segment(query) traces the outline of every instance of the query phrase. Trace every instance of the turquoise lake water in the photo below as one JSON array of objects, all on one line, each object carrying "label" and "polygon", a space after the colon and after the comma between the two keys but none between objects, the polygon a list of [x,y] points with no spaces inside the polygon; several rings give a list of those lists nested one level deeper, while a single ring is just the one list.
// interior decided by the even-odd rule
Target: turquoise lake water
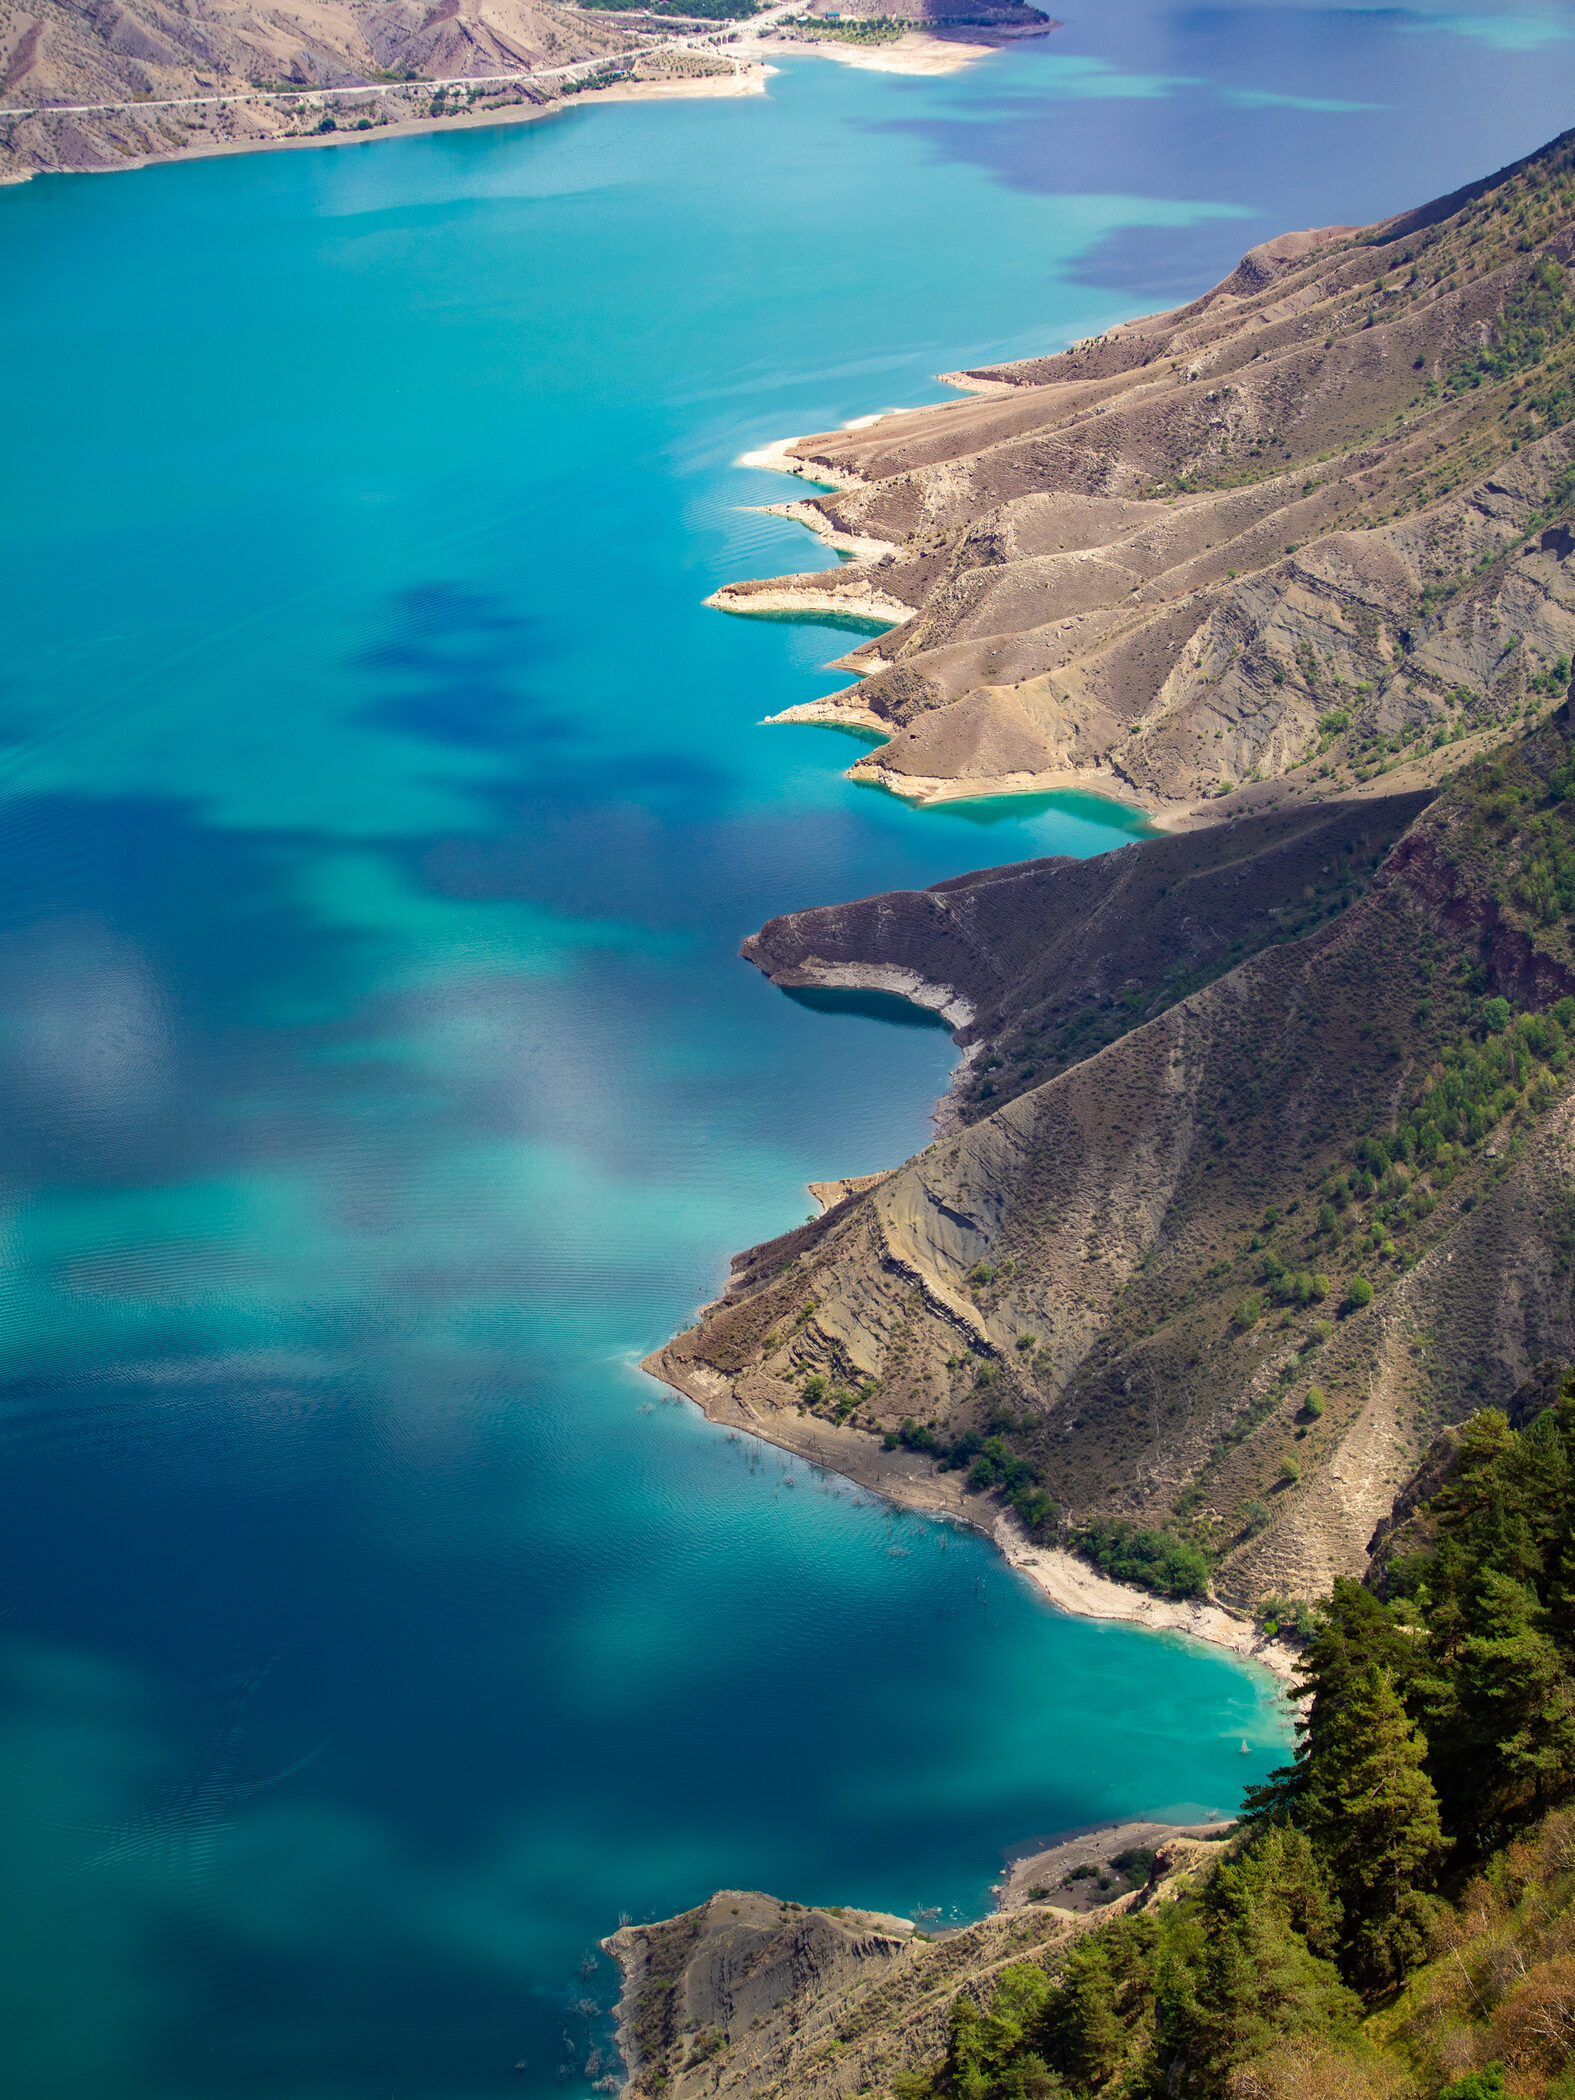
[{"label": "turquoise lake water", "polygon": [[732,1884],[954,1917],[978,1914],[1009,1843],[1131,1812],[1226,1813],[1284,1742],[1272,1688],[1206,1651],[1053,1615],[969,1535],[903,1515],[666,1402],[634,1366],[714,1291],[729,1252],[804,1217],[806,1180],[889,1165],[919,1147],[954,1054],[944,1032],[785,999],[734,954],[768,914],[1040,852],[1098,853],[1134,834],[1130,814],[1076,798],[915,810],[841,779],[855,742],[760,717],[839,684],[834,629],[705,612],[719,581],[825,561],[804,533],[744,509],[793,490],[730,462],[763,440],[938,396],[934,371],[1051,346],[1201,286],[1282,225],[1375,217],[1527,151],[1566,121],[1571,48],[1563,12],[1265,8],[1114,9],[948,81],[912,81],[795,62],[765,100],[589,108],[535,126],[38,182],[0,196],[8,416],[0,685],[0,996],[6,1376],[0,1424],[0,2041],[5,2089],[43,2100],[443,2100],[587,2090],[614,1985],[595,1938]]}]

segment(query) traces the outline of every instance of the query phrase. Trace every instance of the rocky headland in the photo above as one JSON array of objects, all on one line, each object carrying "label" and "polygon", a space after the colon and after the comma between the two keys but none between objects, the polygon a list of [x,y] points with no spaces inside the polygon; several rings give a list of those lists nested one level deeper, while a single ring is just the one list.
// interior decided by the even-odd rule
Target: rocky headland
[{"label": "rocky headland", "polygon": [[841,1193],[816,1220],[737,1257],[723,1297],[647,1366],[708,1410],[905,1501],[979,1522],[1063,1600],[1132,1570],[1132,1534],[1195,1551],[1130,1609],[1259,1648],[1273,1598],[1311,1598],[1360,1569],[1396,1488],[1442,1427],[1515,1390],[1538,1361],[1570,1356],[1575,1103],[1565,1039],[1575,978],[1569,657],[1575,650],[1574,398],[1575,137],[1497,176],[1371,230],[1327,229],[1265,244],[1209,295],[1054,357],[972,375],[978,398],[779,448],[773,462],[842,485],[799,506],[860,550],[837,570],[729,588],[720,603],[902,604],[906,619],[848,659],[864,674],[825,708],[892,733],[853,770],[910,793],[1097,784],[1147,805],[1171,831],[1092,861],[1046,860],[773,920],[743,952],[780,985],[885,984],[947,1011],[965,1056],[936,1143],[901,1168]]},{"label": "rocky headland", "polygon": [[1575,646],[1566,525],[1552,520],[1573,456],[1563,404],[1533,374],[1563,375],[1563,351],[1540,337],[1549,270],[1563,270],[1574,246],[1561,142],[1500,176],[1373,228],[1326,227],[1265,242],[1200,299],[1046,358],[948,375],[972,397],[766,448],[750,458],[822,485],[791,511],[853,557],[834,570],[734,583],[713,598],[725,610],[837,610],[892,624],[841,659],[857,682],[784,718],[843,720],[885,735],[852,772],[915,799],[1076,786],[1136,802],[1171,826],[1232,795],[1231,809],[1359,791],[1397,759],[1409,782],[1436,782],[1435,742],[1489,738],[1519,714],[1537,678]]},{"label": "rocky headland", "polygon": [[[836,1905],[804,1905],[749,1891],[721,1891],[697,1909],[658,1924],[625,1926],[603,1943],[623,1971],[618,2036],[633,2096],[690,2100],[723,2092],[768,2099],[881,2091],[944,2049],[949,2011],[959,1991],[986,1995],[1006,1968],[1025,1959],[1053,1964],[1095,1914],[1107,1918],[1154,1907],[1221,1853],[1225,1833],[1190,1833],[1147,1824],[1141,1841],[1125,1830],[1106,1830],[1034,1858],[1033,1868],[1054,1875],[1062,1903],[1016,1904],[960,1931],[931,1933],[910,1921]],[[1058,1886],[1069,1869],[1125,1849],[1150,1852],[1140,1871],[1112,1887],[1109,1868],[1098,1912],[1087,1909],[1082,1880],[1067,1891]]]},{"label": "rocky headland", "polygon": [[[1415,2100],[1466,2072],[1531,2097],[1569,2057],[1542,2014],[1567,1943],[1546,1933],[1570,1890],[1568,1816],[1542,1817],[1575,1766],[1550,1748],[1524,1779],[1503,1736],[1526,1642],[1542,1641],[1534,1733],[1569,1706],[1569,1679],[1530,1588],[1512,1641],[1461,1640],[1462,1624],[1546,1573],[1566,1534],[1575,1344],[1575,444],[1575,139],[1377,229],[1330,228],[1266,244],[1204,298],[1051,358],[962,376],[977,398],[772,448],[759,460],[823,484],[794,511],[851,557],[840,569],[729,587],[722,606],[854,610],[893,625],[845,659],[860,681],[811,710],[889,734],[853,771],[919,797],[1077,784],[1142,802],[1164,831],[1095,860],[1046,859],[772,920],[742,952],[780,986],[876,984],[945,1013],[964,1055],[934,1144],[893,1172],[818,1184],[822,1216],[736,1258],[723,1297],[646,1366],[707,1409],[907,1502],[968,1517],[1068,1608],[1142,1615],[1287,1663],[1300,1642],[1314,1704],[1282,1831],[1237,1845],[1208,1833],[1096,1832],[1009,1859],[996,1915],[948,1936],[741,1895],[607,1942],[625,1969],[621,2037],[636,2094],[960,2096],[1183,2090],[1244,2100]],[[1440,1882],[1433,1832],[1373,1897],[1369,1869],[1405,1818],[1395,1791],[1358,1840],[1366,1793],[1320,1807],[1360,1687],[1388,1713],[1384,1770],[1434,1773],[1459,1868]],[[1346,1904],[1343,1940],[1305,1906],[1311,1875]],[[1519,1830],[1484,1881],[1461,1877]]]}]

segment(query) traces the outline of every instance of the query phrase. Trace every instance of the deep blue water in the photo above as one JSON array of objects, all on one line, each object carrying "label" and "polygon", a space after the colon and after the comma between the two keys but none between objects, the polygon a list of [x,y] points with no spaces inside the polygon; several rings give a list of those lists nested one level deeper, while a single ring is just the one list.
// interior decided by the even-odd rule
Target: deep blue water
[{"label": "deep blue water", "polygon": [[455,2100],[583,2087],[610,1971],[578,1966],[600,1932],[739,1883],[806,1898],[974,1914],[1009,1842],[1133,1810],[1224,1811],[1279,1752],[1282,1720],[1263,1682],[1204,1651],[1050,1614],[971,1537],[903,1516],[662,1402],[634,1365],[714,1290],[728,1253],[805,1215],[805,1180],[890,1164],[918,1147],[953,1053],[945,1035],[867,1004],[785,999],[734,956],[769,913],[1043,851],[1098,852],[1132,834],[1121,810],[1071,798],[915,811],[840,778],[858,745],[830,730],[759,728],[761,716],[838,684],[835,630],[705,612],[718,581],[824,559],[797,529],[740,509],[792,491],[729,464],[746,446],[936,394],[933,371],[1054,345],[1205,282],[1282,225],[1393,210],[1530,148],[1565,121],[1571,52],[1563,10],[1456,13],[1116,7],[950,81],[907,81],[801,62],[761,101],[585,108],[544,125],[35,183],[0,198],[8,318],[0,733],[0,1127],[6,1374],[0,1466],[0,2049],[5,2087],[35,2100]]}]

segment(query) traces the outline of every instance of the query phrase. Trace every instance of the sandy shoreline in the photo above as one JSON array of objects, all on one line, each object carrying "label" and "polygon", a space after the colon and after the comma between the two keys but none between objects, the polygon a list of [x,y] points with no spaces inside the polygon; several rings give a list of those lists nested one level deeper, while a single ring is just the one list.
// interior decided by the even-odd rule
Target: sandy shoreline
[{"label": "sandy shoreline", "polygon": [[944,76],[968,67],[997,46],[944,39],[919,31],[907,31],[899,38],[883,44],[858,45],[830,37],[814,41],[791,38],[761,37],[752,48],[771,58],[820,58],[866,70],[918,77]]},{"label": "sandy shoreline", "polygon": [[621,81],[603,89],[583,91],[541,103],[522,102],[450,117],[423,117],[385,122],[365,132],[347,128],[327,133],[194,142],[162,154],[132,157],[111,165],[83,168],[0,169],[0,187],[51,174],[112,174],[203,159],[291,150],[315,150],[372,146],[387,140],[443,132],[447,134],[531,123],[603,103],[764,95],[773,67],[739,58],[735,68],[723,73],[641,81]]},{"label": "sandy shoreline", "polygon": [[[922,78],[954,73],[1021,38],[987,32],[942,37],[914,29],[885,44],[861,46],[828,37],[815,41],[771,35],[769,23],[764,34],[741,38],[738,49],[694,54],[716,58],[730,70],[714,74],[625,81],[536,104],[527,102],[455,116],[421,117],[379,123],[370,130],[193,141],[164,153],[139,155],[91,167],[12,167],[0,162],[0,187],[22,182],[44,173],[109,173],[238,154],[375,144],[390,137],[530,123],[572,107],[618,102],[761,95],[776,68],[771,59],[822,59],[867,70]],[[171,103],[123,104],[126,112],[148,116],[167,107],[256,102],[256,90],[235,95],[178,97]],[[329,111],[354,90],[302,88],[300,100]],[[48,105],[36,113],[30,108],[0,109],[0,119],[52,114]],[[55,115],[92,117],[93,109],[61,106]],[[1058,25],[1048,21],[1040,36]]]},{"label": "sandy shoreline", "polygon": [[[890,1450],[866,1432],[839,1427],[786,1407],[792,1390],[764,1374],[745,1374],[736,1381],[697,1363],[672,1361],[663,1348],[644,1361],[644,1370],[694,1402],[710,1420],[760,1436],[905,1508],[956,1518],[988,1537],[1005,1560],[1057,1609],[1069,1615],[1119,1622],[1207,1643],[1268,1670],[1288,1685],[1298,1665],[1298,1651],[1262,1636],[1252,1621],[1214,1602],[1168,1599],[1110,1579],[1070,1552],[1033,1543],[1014,1513],[963,1491],[960,1474],[940,1473],[924,1455]],[[971,1025],[976,1011],[963,993],[898,965],[819,962],[794,976],[796,982],[829,988],[875,990],[902,997],[939,1014],[955,1032]],[[939,1137],[961,1126],[954,1104],[982,1043],[964,1050],[932,1115]],[[884,1173],[808,1184],[822,1213],[838,1200],[887,1177]]]},{"label": "sandy shoreline", "polygon": [[1076,1555],[1032,1543],[1013,1514],[1002,1511],[993,1528],[993,1540],[1008,1562],[1031,1580],[1056,1607],[1071,1615],[1119,1621],[1157,1632],[1173,1632],[1223,1648],[1270,1671],[1288,1683],[1298,1667],[1299,1652],[1283,1643],[1265,1639],[1251,1621],[1211,1601],[1166,1599],[1108,1578]]},{"label": "sandy shoreline", "polygon": [[[979,1497],[965,1496],[959,1474],[940,1473],[922,1454],[888,1450],[872,1436],[771,1404],[776,1395],[757,1390],[752,1399],[750,1373],[735,1381],[703,1365],[669,1359],[665,1347],[644,1361],[647,1373],[695,1403],[711,1422],[752,1434],[893,1503],[927,1515],[949,1517],[988,1537],[1009,1565],[1038,1589],[1049,1603],[1067,1615],[1126,1623],[1150,1632],[1202,1642],[1270,1672],[1288,1686],[1300,1661],[1295,1649],[1264,1638],[1251,1621],[1216,1603],[1165,1599],[1111,1580],[1071,1553],[1032,1544],[1015,1515]],[[759,1373],[759,1383],[786,1396],[790,1390]]]}]

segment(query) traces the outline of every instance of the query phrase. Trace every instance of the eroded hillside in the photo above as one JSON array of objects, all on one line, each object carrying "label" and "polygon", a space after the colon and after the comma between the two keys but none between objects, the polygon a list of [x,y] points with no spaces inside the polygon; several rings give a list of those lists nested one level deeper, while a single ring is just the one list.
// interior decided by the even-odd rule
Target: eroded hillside
[{"label": "eroded hillside", "polygon": [[972,1509],[986,1523],[1002,1499],[1045,1539],[1089,1523],[1164,1528],[1196,1546],[1226,1600],[1314,1594],[1363,1565],[1373,1527],[1438,1427],[1513,1391],[1538,1361],[1572,1354],[1569,1266],[1575,1242],[1575,1002],[1569,913],[1575,912],[1575,764],[1564,711],[1499,757],[1479,763],[1417,815],[1414,801],[1331,809],[1138,845],[1087,867],[1047,862],[922,894],[775,922],[750,949],[788,981],[824,952],[968,983],[981,1005],[966,1127],[782,1239],[738,1257],[725,1299],[649,1364],[708,1408],[910,1500]]},{"label": "eroded hillside", "polygon": [[[113,0],[87,8],[56,0],[0,0],[0,181],[43,169],[96,169],[184,151],[267,141],[322,129],[326,110],[287,93],[498,75],[506,99],[546,101],[558,86],[522,87],[519,76],[632,50],[640,24],[554,5],[552,0],[449,0],[433,7],[406,0],[314,0],[300,8],[239,4],[234,0]],[[334,102],[331,122],[360,130],[472,109],[474,98],[439,101],[414,89]]]},{"label": "eroded hillside", "polygon": [[[959,1991],[988,1996],[1008,1967],[1025,1959],[1054,1966],[1086,1920],[1063,1908],[1021,1906],[935,1938],[909,1921],[837,1906],[804,1905],[748,1891],[721,1891],[697,1909],[657,1924],[624,1927],[604,1943],[623,1969],[619,2038],[635,2099],[696,2100],[716,2092],[751,2096],[752,2100],[883,2091],[943,2048],[952,2005]],[[1179,1834],[1161,1847],[1146,1885],[1108,1903],[1106,1918],[1152,1907],[1223,1849]]]},{"label": "eroded hillside", "polygon": [[834,608],[895,623],[842,661],[859,682],[792,715],[850,720],[888,734],[852,771],[909,796],[1102,784],[1173,818],[1233,789],[1255,803],[1350,788],[1450,741],[1502,734],[1575,652],[1570,414],[1575,315],[1566,269],[1575,246],[1575,134],[1487,182],[1372,229],[1328,228],[1268,242],[1204,298],[1052,357],[956,376],[976,397],[776,447],[771,463],[835,487],[791,509],[853,557],[839,570],[729,585],[712,602],[734,611]]},{"label": "eroded hillside", "polygon": [[964,874],[922,892],[903,892],[785,915],[745,941],[742,953],[784,987],[887,982],[896,990],[920,982],[958,994],[971,1018],[956,1031],[968,1061],[948,1104],[959,1120],[972,1121],[1185,998],[1266,945],[1310,933],[1362,894],[1381,860],[1431,797],[1425,790],[1258,814],[1089,859],[1051,858]]}]

